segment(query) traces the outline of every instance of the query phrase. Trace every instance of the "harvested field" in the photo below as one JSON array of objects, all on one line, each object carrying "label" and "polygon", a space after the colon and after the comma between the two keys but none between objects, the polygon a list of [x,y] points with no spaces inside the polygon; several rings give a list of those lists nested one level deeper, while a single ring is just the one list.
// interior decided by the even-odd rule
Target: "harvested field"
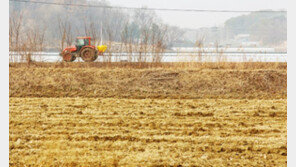
[{"label": "harvested field", "polygon": [[167,166],[172,165],[195,166],[286,166],[287,145],[286,106],[286,100],[239,100],[211,99],[194,100],[142,99],[82,98],[10,98],[10,166],[34,165],[49,166],[101,166]]},{"label": "harvested field", "polygon": [[287,166],[287,71],[285,63],[241,63],[202,64],[186,66],[182,64],[174,65],[167,64],[145,65],[141,67],[131,64],[68,63],[55,64],[43,63],[45,64],[10,64],[9,101],[9,150],[10,166],[185,166]]}]

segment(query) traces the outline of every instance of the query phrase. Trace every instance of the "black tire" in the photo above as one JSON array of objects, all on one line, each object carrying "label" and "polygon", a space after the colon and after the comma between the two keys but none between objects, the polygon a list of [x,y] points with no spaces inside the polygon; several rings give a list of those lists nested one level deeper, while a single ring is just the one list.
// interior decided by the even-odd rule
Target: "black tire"
[{"label": "black tire", "polygon": [[96,51],[95,49],[89,48],[84,48],[81,52],[81,59],[82,57],[83,61],[88,62],[92,62],[96,60],[98,56],[97,57]]},{"label": "black tire", "polygon": [[63,60],[63,61],[67,62],[71,62],[75,61],[76,57],[72,54],[69,52],[64,52],[66,53],[61,53]]}]

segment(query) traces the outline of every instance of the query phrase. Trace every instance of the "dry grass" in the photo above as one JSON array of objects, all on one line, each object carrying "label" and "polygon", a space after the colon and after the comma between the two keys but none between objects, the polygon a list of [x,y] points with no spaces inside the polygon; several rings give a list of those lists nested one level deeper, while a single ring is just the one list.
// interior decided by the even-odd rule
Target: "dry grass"
[{"label": "dry grass", "polygon": [[141,69],[133,68],[112,68],[84,67],[88,63],[72,64],[65,67],[55,67],[56,64],[44,64],[33,66],[11,65],[10,70],[10,82],[9,86],[10,92],[10,97],[103,97],[126,98],[166,98],[179,99],[214,98],[231,98],[240,99],[244,98],[255,99],[275,99],[286,98],[287,92],[287,73],[286,66],[280,65],[276,67],[272,65],[256,63],[247,68],[231,68],[231,65],[215,69],[213,64],[209,64],[210,67],[197,68],[199,67],[185,68],[178,67],[174,68],[145,68]]},{"label": "dry grass", "polygon": [[286,100],[243,100],[205,99],[200,100],[144,99],[75,98],[10,98],[10,166],[36,165],[47,166],[174,166],[187,166],[287,166],[287,117]]},{"label": "dry grass", "polygon": [[10,166],[287,166],[287,72],[286,63],[146,63],[32,63],[31,65],[23,64],[10,64],[10,80],[9,85],[10,95],[9,128]]},{"label": "dry grass", "polygon": [[259,69],[261,70],[266,69],[280,69],[287,70],[287,63],[273,62],[212,62],[214,63],[209,62],[205,63],[191,62],[165,63],[160,63],[138,62],[92,62],[88,63],[82,62],[76,62],[68,63],[64,62],[50,63],[37,62],[33,62],[29,65],[26,63],[10,63],[8,67],[19,68],[25,67],[40,68],[106,68],[110,69],[119,68],[146,69],[152,69],[156,68],[169,69],[212,69],[216,70],[219,69],[237,69],[235,70],[252,69],[250,70]]}]

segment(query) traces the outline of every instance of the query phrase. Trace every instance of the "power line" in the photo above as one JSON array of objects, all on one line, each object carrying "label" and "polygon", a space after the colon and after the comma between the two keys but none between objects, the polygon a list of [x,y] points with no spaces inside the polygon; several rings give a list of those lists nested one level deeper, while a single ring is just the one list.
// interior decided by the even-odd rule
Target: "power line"
[{"label": "power line", "polygon": [[227,13],[243,13],[256,12],[261,13],[280,12],[288,12],[285,10],[276,10],[278,11],[272,10],[260,10],[262,11],[246,10],[241,11],[233,10],[212,10],[194,9],[176,9],[170,8],[172,9],[164,8],[145,8],[127,7],[114,6],[98,5],[92,5],[80,4],[64,3],[46,2],[35,1],[23,0],[8,0],[11,2],[21,2],[26,3],[43,4],[50,5],[67,6],[86,7],[98,8],[113,9],[122,9],[133,10],[137,10],[142,9],[140,10],[165,11],[170,11],[189,12],[205,12],[220,13],[218,12]]}]

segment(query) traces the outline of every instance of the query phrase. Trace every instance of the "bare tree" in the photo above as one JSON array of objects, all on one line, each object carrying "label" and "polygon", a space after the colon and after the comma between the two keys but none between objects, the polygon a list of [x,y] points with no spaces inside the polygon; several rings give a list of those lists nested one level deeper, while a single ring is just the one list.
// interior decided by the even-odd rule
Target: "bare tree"
[{"label": "bare tree", "polygon": [[67,18],[62,19],[61,17],[58,17],[58,24],[60,43],[59,48],[61,52],[65,47],[65,44],[70,45],[71,45],[74,39],[74,36],[72,30],[72,26],[70,22]]},{"label": "bare tree", "polygon": [[[20,51],[20,38],[22,29],[23,17],[23,12],[12,12],[9,16],[9,51],[12,51],[17,53],[18,55]],[[11,61],[18,61],[14,59],[16,58],[11,56],[13,55],[10,55]]]},{"label": "bare tree", "polygon": [[93,41],[95,42],[93,43],[96,43],[98,39],[99,35],[99,33],[98,26],[96,26],[94,20],[85,17],[84,20],[84,32],[85,36],[91,36]]},{"label": "bare tree", "polygon": [[185,31],[175,26],[171,26],[173,27],[168,27],[167,32],[167,47],[169,47],[169,48],[173,46],[174,43],[180,40],[181,37],[182,39],[183,34],[184,36]]},{"label": "bare tree", "polygon": [[197,34],[197,39],[195,43],[195,45],[198,49],[198,61],[200,62],[202,59],[203,50],[205,39],[205,35],[203,34]]},{"label": "bare tree", "polygon": [[122,49],[121,47],[121,52],[127,52],[128,54],[128,61],[130,62],[132,61],[133,47],[133,31],[131,30],[129,22],[126,22],[124,27],[121,33],[121,40],[122,46],[121,44]]},{"label": "bare tree", "polygon": [[44,44],[45,34],[46,29],[45,26],[43,27],[40,25],[34,25],[36,26],[32,26],[31,29],[27,30],[24,34],[24,39],[22,40],[21,51],[22,49],[22,54],[25,59],[25,60],[29,65],[32,61],[32,59],[31,57],[34,52],[42,52],[44,48]]},{"label": "bare tree", "polygon": [[165,44],[167,37],[167,26],[161,24],[159,25],[154,24],[151,34],[152,34],[151,41],[153,53],[152,61],[155,62],[161,62],[163,55],[164,50],[165,52],[166,46],[166,42]]}]

